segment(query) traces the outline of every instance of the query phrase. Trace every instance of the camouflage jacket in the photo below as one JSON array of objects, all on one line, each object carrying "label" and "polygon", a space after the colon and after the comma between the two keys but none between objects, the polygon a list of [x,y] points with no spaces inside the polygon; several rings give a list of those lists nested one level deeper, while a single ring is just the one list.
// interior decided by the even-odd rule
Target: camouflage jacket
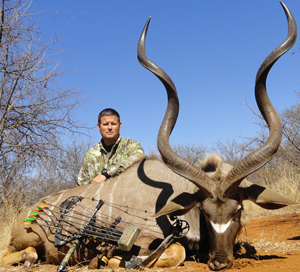
[{"label": "camouflage jacket", "polygon": [[118,175],[126,169],[135,163],[144,159],[145,157],[144,151],[139,142],[129,138],[122,138],[120,135],[117,141],[112,148],[110,153],[107,152],[101,142],[97,144],[89,150],[86,154],[82,165],[79,174],[77,182],[77,186],[88,184],[92,182],[93,178],[100,174],[101,170],[106,169],[111,176],[114,177]]}]

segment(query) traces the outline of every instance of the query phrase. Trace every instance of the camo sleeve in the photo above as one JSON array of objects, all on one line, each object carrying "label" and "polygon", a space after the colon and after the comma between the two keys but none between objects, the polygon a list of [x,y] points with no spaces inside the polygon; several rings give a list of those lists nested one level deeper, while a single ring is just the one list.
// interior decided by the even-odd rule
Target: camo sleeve
[{"label": "camo sleeve", "polygon": [[116,153],[116,155],[108,166],[107,169],[108,173],[113,177],[118,175],[125,170],[134,164],[144,159],[145,157],[144,151],[140,143],[132,139],[128,138],[123,138],[118,147]]},{"label": "camo sleeve", "polygon": [[79,173],[77,181],[77,186],[86,185],[86,184],[90,184],[93,178],[99,174],[104,167],[104,160],[102,154],[101,155],[99,144],[97,144],[89,150],[88,151],[85,156],[81,167]]},{"label": "camo sleeve", "polygon": [[84,161],[79,172],[79,174],[77,180],[77,186],[80,186],[85,185],[90,183],[90,178],[89,180],[88,175],[87,166]]},{"label": "camo sleeve", "polygon": [[122,138],[120,135],[120,138],[113,149],[109,154],[101,148],[101,144],[100,143],[91,148],[86,154],[83,161],[78,177],[77,182],[77,186],[89,184],[92,182],[93,178],[100,174],[102,169],[107,169],[108,173],[113,177],[118,175],[132,165],[144,159],[145,157],[144,151],[139,142],[129,138]]}]

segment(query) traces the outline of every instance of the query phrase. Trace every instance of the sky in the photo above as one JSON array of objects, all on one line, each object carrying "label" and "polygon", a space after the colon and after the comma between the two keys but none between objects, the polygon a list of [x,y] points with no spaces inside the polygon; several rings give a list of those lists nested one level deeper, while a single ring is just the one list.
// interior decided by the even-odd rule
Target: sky
[{"label": "sky", "polygon": [[[172,78],[178,93],[180,105],[179,117],[170,139],[171,143],[180,144],[209,145],[218,141],[224,142],[239,137],[252,137],[260,129],[254,124],[257,120],[247,105],[257,110],[254,94],[254,86],[257,70],[267,55],[285,39],[287,34],[287,21],[283,10],[278,0],[184,0],[139,0],[53,0],[49,1],[33,0],[32,6],[35,10],[47,11],[36,17],[44,40],[51,39],[55,33],[63,33],[63,38],[55,46],[64,53],[54,56],[60,64],[60,70],[69,70],[58,81],[65,88],[82,90],[82,98],[87,101],[77,111],[77,119],[94,128],[90,129],[93,145],[101,138],[96,127],[98,113],[103,109],[110,107],[115,109],[121,114],[122,127],[121,136],[132,138],[140,142],[147,153],[156,149],[156,139],[159,127],[166,109],[167,101],[166,91],[160,81],[151,73],[139,64],[136,51],[138,39],[147,20],[151,15],[151,20],[146,41],[146,51],[148,58],[157,64]],[[267,89],[271,100],[276,110],[280,112],[299,102],[295,92],[300,91],[300,53],[298,40],[293,48],[278,60],[268,76]],[[294,16],[296,21],[300,25],[300,0],[284,0]]]}]

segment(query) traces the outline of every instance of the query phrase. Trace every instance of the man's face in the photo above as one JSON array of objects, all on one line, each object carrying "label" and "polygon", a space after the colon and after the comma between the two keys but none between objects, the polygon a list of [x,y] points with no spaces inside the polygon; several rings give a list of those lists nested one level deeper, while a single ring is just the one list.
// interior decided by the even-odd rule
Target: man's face
[{"label": "man's face", "polygon": [[103,116],[101,117],[101,121],[100,125],[98,122],[97,126],[99,131],[102,136],[102,139],[105,145],[110,145],[114,144],[117,140],[119,136],[119,132],[121,129],[122,122],[118,122],[118,117],[114,115],[106,115],[108,116]]}]

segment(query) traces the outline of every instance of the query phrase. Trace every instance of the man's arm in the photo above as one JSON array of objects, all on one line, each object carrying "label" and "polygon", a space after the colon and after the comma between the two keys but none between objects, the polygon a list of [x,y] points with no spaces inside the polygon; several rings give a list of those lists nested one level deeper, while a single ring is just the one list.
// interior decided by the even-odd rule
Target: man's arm
[{"label": "man's arm", "polygon": [[[115,177],[128,168],[132,165],[144,159],[145,157],[144,151],[140,144],[134,140],[126,138],[120,144],[116,152],[117,153],[115,159],[116,163],[111,162],[113,163],[107,166],[107,172],[111,177]],[[77,181],[77,186],[84,185],[92,183],[99,183],[107,180],[107,178],[99,172],[104,168],[97,162],[92,162],[95,156],[94,149],[90,149],[87,153],[82,164]],[[93,171],[95,175],[91,175],[88,168],[94,168],[95,171]],[[99,167],[99,169],[95,168]]]},{"label": "man's arm", "polygon": [[113,177],[118,175],[125,170],[134,164],[138,162],[143,160],[145,157],[144,151],[139,142],[136,141],[131,139],[126,139],[125,143],[121,143],[121,146],[117,149],[118,154],[117,155],[118,163],[112,165],[107,168],[107,171],[109,175]]},{"label": "man's arm", "polygon": [[90,179],[88,170],[88,166],[86,162],[86,158],[85,157],[80,170],[79,173],[77,180],[77,182],[76,186],[80,186],[92,183],[90,181]]},{"label": "man's arm", "polygon": [[93,178],[100,172],[101,167],[100,162],[96,163],[97,161],[97,157],[99,157],[98,151],[99,149],[98,145],[95,145],[95,146],[88,150],[84,157],[82,165],[80,169],[77,181],[77,186],[85,185],[91,183]]}]

